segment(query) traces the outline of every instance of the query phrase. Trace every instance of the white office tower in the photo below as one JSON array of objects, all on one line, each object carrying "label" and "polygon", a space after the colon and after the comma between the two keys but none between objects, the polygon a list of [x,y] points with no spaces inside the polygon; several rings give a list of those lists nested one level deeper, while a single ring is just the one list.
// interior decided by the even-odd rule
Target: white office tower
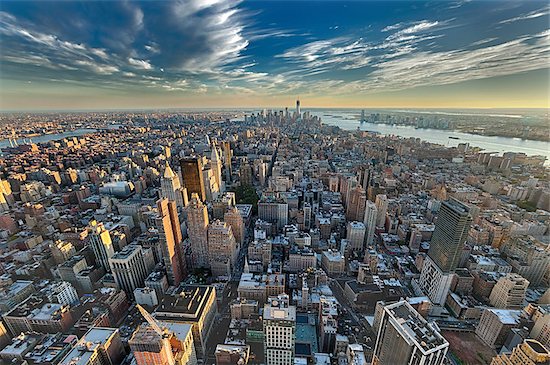
[{"label": "white office tower", "polygon": [[149,274],[147,270],[143,255],[142,246],[132,244],[125,247],[108,260],[116,283],[119,288],[125,291],[127,295],[132,296],[135,289],[139,287],[143,287],[145,279]]},{"label": "white office tower", "polygon": [[282,294],[277,297],[273,297],[269,298],[268,302],[264,307],[263,321],[264,335],[264,348],[266,364],[273,365],[294,365],[296,321],[296,308],[293,306],[289,306],[289,298],[287,294]]},{"label": "white office tower", "polygon": [[449,346],[447,340],[440,335],[439,329],[435,323],[428,323],[406,300],[383,307],[382,314],[378,328],[372,364],[377,365],[440,365],[444,363]]},{"label": "white office tower", "polygon": [[161,198],[166,198],[169,200],[176,202],[176,206],[181,207],[185,207],[188,202],[187,189],[184,187],[182,187],[178,175],[176,175],[167,162],[165,168],[163,177],[161,180]]},{"label": "white office tower", "polygon": [[377,220],[377,209],[375,204],[371,201],[367,200],[365,212],[364,216],[364,220],[363,222],[366,228],[365,242],[367,248],[372,246],[374,242],[374,237]]},{"label": "white office tower", "polygon": [[362,251],[363,249],[364,241],[366,230],[364,223],[360,222],[353,221],[348,223],[347,228],[347,233],[346,238],[350,244],[350,249],[354,251]]},{"label": "white office tower", "polygon": [[99,223],[92,219],[88,227],[89,241],[96,259],[96,263],[109,273],[110,271],[109,260],[115,253],[114,248],[109,231],[104,227],[103,223]]},{"label": "white office tower", "polygon": [[388,200],[386,195],[384,194],[378,194],[375,199],[375,203],[377,210],[377,221],[376,225],[382,228],[385,224],[386,217],[388,206]]},{"label": "white office tower", "polygon": [[224,192],[224,187],[222,179],[222,162],[216,145],[214,143],[212,146],[211,159],[210,164],[213,171],[214,177],[218,187],[220,191]]}]

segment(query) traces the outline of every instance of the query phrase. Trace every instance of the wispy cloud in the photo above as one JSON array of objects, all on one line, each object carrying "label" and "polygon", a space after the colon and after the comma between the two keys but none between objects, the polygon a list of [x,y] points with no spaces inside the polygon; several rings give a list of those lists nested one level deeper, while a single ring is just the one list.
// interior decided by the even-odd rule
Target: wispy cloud
[{"label": "wispy cloud", "polygon": [[129,64],[138,69],[149,70],[150,70],[153,68],[149,61],[145,60],[142,60],[131,58],[128,59]]},{"label": "wispy cloud", "polygon": [[538,10],[534,11],[515,17],[503,20],[498,23],[500,24],[504,24],[511,23],[519,21],[533,19],[542,17],[547,16],[547,19],[550,12],[550,8],[545,8]]}]

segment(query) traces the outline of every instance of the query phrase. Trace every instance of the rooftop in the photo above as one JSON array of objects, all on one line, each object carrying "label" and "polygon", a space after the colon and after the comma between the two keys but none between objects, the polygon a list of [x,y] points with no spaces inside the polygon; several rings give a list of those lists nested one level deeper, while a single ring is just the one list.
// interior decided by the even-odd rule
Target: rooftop
[{"label": "rooftop", "polygon": [[154,315],[155,318],[160,321],[170,321],[170,319],[179,318],[183,317],[194,321],[201,317],[209,298],[215,295],[215,288],[211,286],[185,286],[178,294],[170,295],[164,295]]},{"label": "rooftop", "polygon": [[406,301],[401,301],[387,306],[386,305],[385,310],[395,322],[394,324],[401,335],[409,344],[413,343],[425,354],[429,353],[443,347],[448,346],[448,342],[442,337],[436,327],[428,322]]}]

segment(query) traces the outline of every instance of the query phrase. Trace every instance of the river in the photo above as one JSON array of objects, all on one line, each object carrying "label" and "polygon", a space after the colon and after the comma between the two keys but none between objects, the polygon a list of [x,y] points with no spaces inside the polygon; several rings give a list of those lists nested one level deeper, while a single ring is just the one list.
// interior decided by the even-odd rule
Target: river
[{"label": "river", "polygon": [[[96,129],[83,128],[81,129],[77,129],[72,131],[68,131],[63,133],[53,134],[47,134],[30,138],[33,143],[42,143],[54,140],[59,140],[64,138],[81,136],[86,134],[93,133],[97,131]],[[9,147],[10,144],[8,139],[0,140],[0,148]],[[19,144],[24,144],[27,143],[23,141],[23,139],[18,139],[17,142]],[[24,138],[28,143],[29,138]]]},{"label": "river", "polygon": [[392,125],[369,123],[360,123],[358,119],[358,111],[333,111],[325,110],[323,111],[314,111],[310,113],[320,117],[323,124],[337,126],[345,130],[357,130],[358,126],[361,130],[377,132],[386,135],[395,135],[407,138],[410,137],[419,138],[426,141],[439,144],[450,147],[455,147],[460,143],[468,143],[473,147],[478,147],[488,152],[495,152],[499,153],[508,152],[522,152],[528,155],[540,155],[548,157],[546,163],[550,163],[550,142],[527,140],[516,138],[477,135],[448,130],[426,129],[418,129],[411,126]]}]

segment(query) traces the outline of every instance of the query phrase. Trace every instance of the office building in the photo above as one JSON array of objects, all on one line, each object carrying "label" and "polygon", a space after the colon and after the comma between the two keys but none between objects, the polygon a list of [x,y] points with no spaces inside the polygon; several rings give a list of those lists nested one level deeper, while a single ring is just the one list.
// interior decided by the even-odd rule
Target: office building
[{"label": "office building", "polygon": [[182,235],[177,210],[175,201],[171,201],[165,198],[157,201],[158,216],[156,219],[156,227],[159,233],[159,244],[162,254],[162,258],[170,285],[177,285],[186,277],[186,266],[185,261],[182,256]]},{"label": "office building", "polygon": [[210,161],[211,169],[213,170],[213,174],[217,185],[220,191],[223,191],[222,170],[222,162],[216,145],[212,143],[212,148]]},{"label": "office building", "polygon": [[90,247],[91,245],[96,261],[96,263],[109,273],[110,271],[109,260],[115,253],[114,247],[111,238],[109,231],[104,227],[103,223],[99,223],[94,220],[90,222],[88,227],[89,239]]},{"label": "office building", "polygon": [[179,364],[196,365],[197,361],[193,342],[192,329],[192,325],[188,324],[172,324],[155,321],[153,325],[145,323],[139,326],[133,334],[128,343],[138,365],[175,365]]},{"label": "office building", "polygon": [[264,352],[266,364],[275,365],[293,365],[294,363],[296,328],[296,308],[288,304],[288,297],[285,293],[276,297],[271,297],[268,302],[264,307],[263,318],[264,340]]},{"label": "office building", "polygon": [[177,206],[182,208],[187,205],[188,201],[187,189],[184,187],[182,187],[178,176],[171,168],[167,161],[163,176],[161,179],[161,197],[175,202]]},{"label": "office building", "polygon": [[276,197],[272,195],[264,194],[261,199],[258,203],[258,217],[262,220],[274,224],[278,229],[282,229],[288,222],[288,204],[282,199]]},{"label": "office building", "polygon": [[442,202],[438,217],[432,237],[428,254],[424,263],[419,281],[419,286],[423,292],[427,295],[434,304],[444,305],[453,279],[453,272],[457,267],[462,254],[463,246],[467,238],[471,220],[468,208],[462,203],[455,199]]},{"label": "office building", "polygon": [[377,216],[376,225],[379,227],[384,227],[385,225],[386,216],[388,207],[388,199],[386,195],[384,194],[379,194],[376,196],[375,203],[377,211]]},{"label": "office building", "polygon": [[342,275],[345,271],[345,257],[338,251],[327,250],[322,252],[321,261],[321,265],[327,274],[332,275]]},{"label": "office building", "polygon": [[361,251],[364,249],[364,245],[366,230],[364,223],[356,221],[348,222],[347,229],[347,233],[346,238],[349,242],[349,249],[356,251]]},{"label": "office building", "polygon": [[493,288],[489,297],[490,304],[494,307],[504,309],[519,309],[524,307],[524,302],[527,289],[530,283],[520,275],[513,273],[511,273],[499,279]]},{"label": "office building", "polygon": [[146,267],[142,246],[133,244],[126,246],[119,252],[114,255],[109,261],[112,273],[116,283],[119,288],[125,291],[127,295],[132,296],[135,289],[144,286],[144,282],[148,275],[149,274]]},{"label": "office building", "polygon": [[319,344],[321,352],[328,353],[332,353],[335,351],[337,339],[338,319],[338,303],[335,297],[322,295],[319,299],[319,329],[320,339]]},{"label": "office building", "polygon": [[233,234],[239,248],[244,244],[245,232],[245,227],[244,223],[243,218],[239,209],[232,205],[224,215],[223,218],[224,221],[231,226]]},{"label": "office building", "polygon": [[365,212],[363,220],[366,230],[365,239],[366,247],[372,247],[374,243],[374,237],[376,228],[377,218],[377,209],[375,204],[369,200],[367,200],[366,205]]},{"label": "office building", "polygon": [[534,323],[533,327],[530,333],[530,337],[542,343],[546,347],[550,350],[550,305],[538,305],[531,318]]},{"label": "office building", "polygon": [[232,170],[232,160],[233,152],[229,141],[222,141],[221,144],[222,144],[224,163],[225,166],[226,180],[228,183],[231,182]]},{"label": "office building", "polygon": [[393,365],[397,364],[410,365],[422,364],[439,365],[444,364],[449,346],[448,342],[442,337],[436,324],[427,322],[407,301],[401,301],[394,304],[384,306],[377,330],[373,360],[372,365]]},{"label": "office building", "polygon": [[112,365],[121,363],[125,355],[125,353],[118,329],[114,328],[109,328],[95,327],[88,330],[84,336],[80,339],[76,345],[61,361],[58,365]]},{"label": "office building", "polygon": [[346,219],[350,221],[363,221],[364,217],[367,198],[365,190],[359,185],[350,190],[349,199],[347,203],[346,215]]},{"label": "office building", "polygon": [[498,350],[505,342],[512,328],[518,328],[520,325],[520,321],[523,312],[519,310],[498,309],[492,308],[485,308],[482,313],[479,323],[475,330],[476,335],[487,345]]},{"label": "office building", "polygon": [[153,316],[158,321],[169,327],[172,324],[190,324],[192,328],[193,341],[197,357],[200,358],[204,355],[206,347],[206,342],[215,318],[217,312],[216,291],[213,286],[184,286],[180,291],[171,295],[164,295],[161,300]]},{"label": "office building", "polygon": [[511,354],[500,354],[493,358],[491,365],[548,365],[550,362],[550,350],[538,341],[531,339],[525,339],[524,341],[513,349]]},{"label": "office building", "polygon": [[237,244],[230,225],[224,222],[217,220],[208,225],[208,255],[210,268],[214,277],[224,276],[229,278],[234,267],[238,252]]},{"label": "office building", "polygon": [[70,283],[65,281],[55,283],[52,289],[52,291],[48,296],[49,300],[60,304],[69,306],[71,305],[75,305],[79,303],[79,298],[78,294],[76,290]]},{"label": "office building", "polygon": [[17,280],[11,284],[7,287],[3,287],[0,293],[0,311],[9,311],[17,305],[32,295],[36,290],[34,286],[32,281],[26,280]]},{"label": "office building", "polygon": [[501,251],[506,255],[506,259],[512,267],[513,272],[517,273],[529,281],[531,286],[535,287],[540,286],[550,264],[550,246],[546,243],[542,242],[531,236],[520,236],[511,238],[501,247]]},{"label": "office building", "polygon": [[451,199],[443,202],[439,211],[435,227],[430,244],[428,255],[442,271],[446,273],[454,271],[458,265],[462,251],[463,246],[466,241],[472,219],[469,213],[469,208],[458,200]]},{"label": "office building", "polygon": [[187,193],[192,195],[196,193],[200,200],[204,202],[206,199],[206,193],[204,181],[203,172],[202,160],[196,156],[191,158],[184,158],[180,160],[180,164],[184,187],[187,189]]},{"label": "office building", "polygon": [[2,315],[2,319],[13,336],[26,332],[34,331],[44,333],[49,333],[66,332],[72,327],[75,321],[72,316],[69,306],[64,304],[52,303],[44,298],[33,295],[12,309]]},{"label": "office building", "polygon": [[266,302],[267,298],[285,293],[285,284],[286,282],[284,274],[260,274],[256,275],[251,273],[243,273],[239,281],[238,290],[238,297],[241,298],[258,301],[262,305]]},{"label": "office building", "polygon": [[208,229],[209,221],[207,207],[203,204],[198,195],[194,193],[191,197],[191,199],[187,208],[187,227],[189,239],[189,247],[190,253],[189,258],[191,268],[209,268],[208,251]]}]

